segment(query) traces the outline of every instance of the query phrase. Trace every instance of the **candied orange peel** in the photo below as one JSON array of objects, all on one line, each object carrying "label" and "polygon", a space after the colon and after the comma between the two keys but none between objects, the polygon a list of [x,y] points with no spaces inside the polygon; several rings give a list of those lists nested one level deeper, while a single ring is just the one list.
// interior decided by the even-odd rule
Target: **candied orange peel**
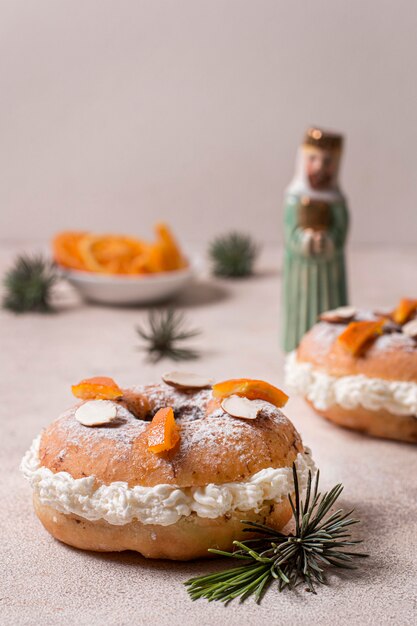
[{"label": "candied orange peel", "polygon": [[87,271],[120,274],[125,274],[130,273],[130,269],[133,263],[144,254],[145,247],[143,243],[137,240],[128,237],[111,235],[96,236],[94,235],[87,235],[79,241],[79,248],[80,254]]},{"label": "candied orange peel", "polygon": [[409,321],[412,316],[417,312],[417,299],[411,299],[403,298],[395,309],[392,314],[392,320],[398,324],[402,325]]},{"label": "candied orange peel", "polygon": [[384,325],[386,320],[382,319],[377,321],[363,321],[351,322],[339,336],[337,341],[354,356],[357,356],[371,340],[382,334]]},{"label": "candied orange peel", "polygon": [[56,263],[65,267],[72,269],[84,270],[85,268],[84,263],[79,250],[79,242],[86,236],[86,232],[76,232],[68,231],[56,235],[53,240],[52,243],[53,256]]},{"label": "candied orange peel", "polygon": [[187,266],[187,262],[175,238],[167,224],[158,222],[155,227],[156,238],[154,242],[148,242],[129,236],[111,234],[103,235],[81,232],[63,232],[56,235],[52,242],[53,255],[55,260],[58,264],[67,268],[97,273],[132,275],[139,275],[178,270]]},{"label": "candied orange peel", "polygon": [[72,386],[72,392],[75,397],[85,400],[93,400],[97,399],[112,400],[120,399],[123,395],[123,392],[112,378],[108,377],[93,377],[91,378],[82,380],[79,384]]},{"label": "candied orange peel", "polygon": [[264,400],[274,405],[279,408],[285,406],[288,400],[288,396],[280,389],[262,380],[246,379],[230,379],[213,385],[213,396],[221,400],[232,395],[237,395],[252,400]]},{"label": "candied orange peel", "polygon": [[169,407],[159,409],[153,418],[147,432],[148,438],[148,450],[153,453],[160,453],[173,449],[180,440],[180,436],[179,427],[175,420],[173,409]]},{"label": "candied orange peel", "polygon": [[179,269],[186,266],[186,264],[181,251],[169,227],[164,223],[158,223],[155,227],[157,235],[159,248],[164,266],[168,270],[172,270]]}]

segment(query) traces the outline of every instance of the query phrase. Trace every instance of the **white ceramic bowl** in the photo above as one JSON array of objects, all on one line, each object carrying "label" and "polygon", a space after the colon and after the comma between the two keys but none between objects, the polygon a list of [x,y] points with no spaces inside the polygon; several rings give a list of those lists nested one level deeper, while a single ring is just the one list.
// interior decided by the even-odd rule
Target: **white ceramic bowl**
[{"label": "white ceramic bowl", "polygon": [[176,295],[187,285],[192,281],[193,271],[190,266],[181,270],[136,276],[94,273],[68,269],[61,267],[61,273],[79,292],[85,300],[98,303],[113,305],[151,304],[168,300]]}]

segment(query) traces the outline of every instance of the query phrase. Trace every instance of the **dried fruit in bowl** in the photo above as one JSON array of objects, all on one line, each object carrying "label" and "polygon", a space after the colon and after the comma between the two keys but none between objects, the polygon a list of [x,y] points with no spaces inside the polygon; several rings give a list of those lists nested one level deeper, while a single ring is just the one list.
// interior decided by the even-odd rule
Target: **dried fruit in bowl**
[{"label": "dried fruit in bowl", "polygon": [[141,274],[150,274],[152,271],[150,264],[150,260],[151,246],[147,244],[143,244],[143,249],[141,254],[133,258],[128,265],[126,273],[134,275]]},{"label": "dried fruit in bowl", "polygon": [[54,238],[52,242],[53,256],[56,263],[68,268],[81,270],[85,270],[86,268],[80,253],[79,246],[80,241],[86,236],[86,232],[74,232],[68,231],[66,232],[58,233]]},{"label": "dried fruit in bowl", "polygon": [[79,245],[80,254],[86,268],[90,271],[97,272],[121,274],[128,273],[133,260],[144,255],[145,249],[144,244],[138,240],[129,237],[109,235],[100,236],[88,235],[80,240]]},{"label": "dried fruit in bowl", "polygon": [[57,235],[52,242],[54,258],[56,262],[64,267],[97,273],[132,275],[137,275],[173,271],[186,267],[187,263],[169,227],[164,223],[156,224],[156,242],[150,243],[135,238],[119,235],[95,235],[90,233],[76,232],[64,232]]},{"label": "dried fruit in bowl", "polygon": [[156,249],[160,255],[160,259],[165,271],[168,271],[180,269],[186,266],[187,264],[175,239],[169,227],[164,223],[158,223],[155,228],[158,240],[156,245]]}]

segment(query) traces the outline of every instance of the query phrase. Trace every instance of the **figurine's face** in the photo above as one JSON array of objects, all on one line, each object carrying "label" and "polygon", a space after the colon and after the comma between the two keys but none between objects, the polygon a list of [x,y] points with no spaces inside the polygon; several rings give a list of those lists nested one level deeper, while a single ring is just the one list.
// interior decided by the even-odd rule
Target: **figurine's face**
[{"label": "figurine's face", "polygon": [[306,174],[311,187],[318,190],[323,190],[331,186],[337,174],[339,159],[339,152],[323,150],[309,146],[304,148]]}]

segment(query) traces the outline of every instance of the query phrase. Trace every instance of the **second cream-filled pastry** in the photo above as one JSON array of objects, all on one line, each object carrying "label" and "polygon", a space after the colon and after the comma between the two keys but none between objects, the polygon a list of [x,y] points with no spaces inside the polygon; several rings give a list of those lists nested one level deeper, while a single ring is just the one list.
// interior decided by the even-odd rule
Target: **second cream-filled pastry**
[{"label": "second cream-filled pastry", "polygon": [[404,298],[394,310],[386,312],[360,310],[353,307],[344,307],[323,313],[318,322],[302,339],[297,349],[286,358],[286,384],[299,392],[319,414],[339,425],[375,436],[409,442],[417,443],[417,300]]}]

